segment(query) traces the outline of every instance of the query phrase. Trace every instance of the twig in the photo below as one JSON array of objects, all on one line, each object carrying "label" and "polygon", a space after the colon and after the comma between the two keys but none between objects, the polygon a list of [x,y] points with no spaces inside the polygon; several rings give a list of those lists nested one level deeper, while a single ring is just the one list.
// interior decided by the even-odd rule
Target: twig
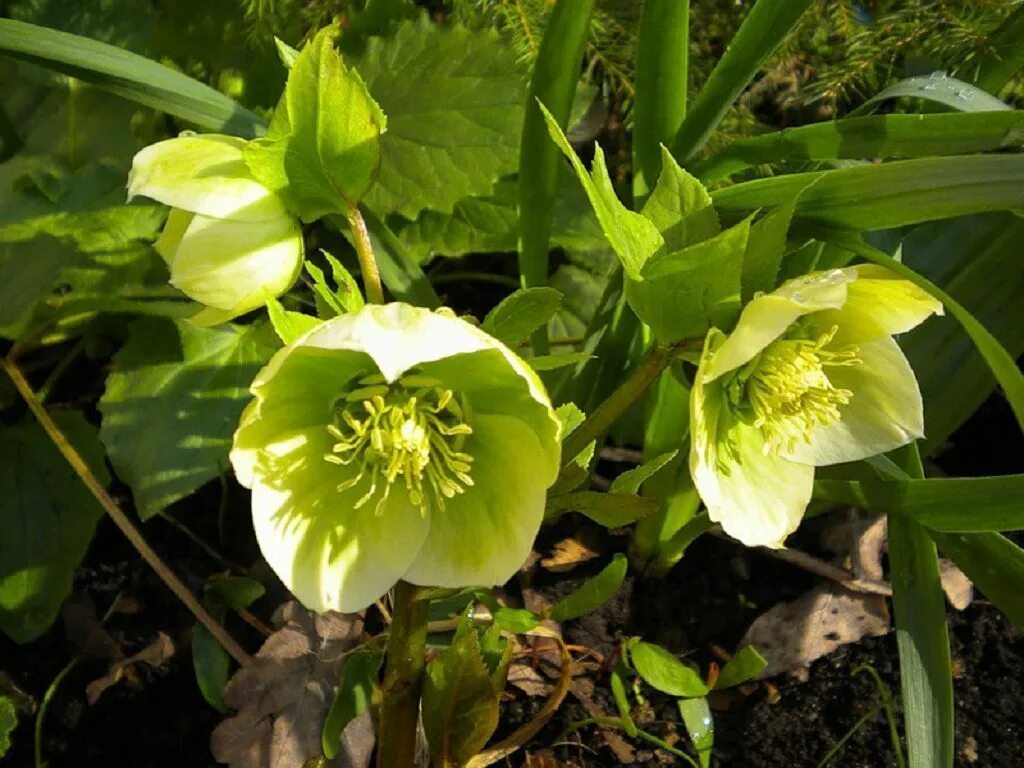
[{"label": "twig", "polygon": [[165,511],[161,511],[158,516],[176,529],[200,548],[211,558],[227,569],[244,574],[248,574],[248,569],[232,562],[183,523]]},{"label": "twig", "polygon": [[642,451],[622,447],[606,446],[601,451],[600,455],[602,459],[618,463],[624,463],[639,464],[643,463]]},{"label": "twig", "polygon": [[208,613],[185,585],[150,546],[98,480],[77,451],[51,418],[17,367],[7,359],[1,359],[0,365],[11,379],[21,396],[62,455],[118,527],[147,563],[196,618],[240,665],[247,665],[251,658],[215,619]]}]

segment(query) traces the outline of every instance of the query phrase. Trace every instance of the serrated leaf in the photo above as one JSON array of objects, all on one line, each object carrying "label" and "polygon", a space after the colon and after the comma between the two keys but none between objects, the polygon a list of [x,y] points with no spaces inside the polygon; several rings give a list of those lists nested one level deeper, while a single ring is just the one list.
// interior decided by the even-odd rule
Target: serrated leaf
[{"label": "serrated leaf", "polygon": [[456,633],[452,646],[442,652],[427,666],[422,695],[422,715],[424,728],[430,748],[431,765],[437,768],[452,768],[462,765],[482,749],[497,726],[499,713],[498,694],[495,690],[490,671],[484,661],[477,632],[472,629]]},{"label": "serrated leaf", "polygon": [[[0,527],[4,532],[0,539],[0,629],[17,643],[30,642],[47,630],[56,617],[61,604],[71,591],[73,574],[85,554],[103,510],[38,424],[33,421],[0,429],[0,453],[4,458],[0,465]],[[54,413],[54,420],[103,484],[110,482],[103,461],[103,451],[94,428],[77,412]]]},{"label": "serrated leaf", "polygon": [[335,47],[336,29],[329,27],[322,30],[297,56],[290,71],[284,95],[276,111],[266,138],[247,145],[245,152],[246,161],[256,178],[282,195],[292,210],[304,220],[311,221],[329,213],[342,212],[357,204],[374,182],[380,163],[380,137],[386,127],[386,119],[357,72],[347,66]]},{"label": "serrated leaf", "polygon": [[679,166],[667,149],[662,145],[661,172],[654,190],[644,205],[641,213],[653,222],[661,233],[668,250],[677,251],[718,234],[721,228],[709,194],[701,182]]},{"label": "serrated leaf", "polygon": [[308,331],[315,327],[321,322],[318,318],[299,312],[286,310],[277,299],[270,298],[267,302],[268,315],[273,328],[280,340],[286,345],[291,343]]},{"label": "serrated leaf", "polygon": [[722,669],[714,685],[715,690],[734,686],[755,678],[767,667],[767,660],[751,645],[746,645],[741,648],[726,664]]},{"label": "serrated leaf", "polygon": [[748,301],[758,292],[770,292],[775,287],[783,257],[786,253],[787,235],[796,203],[795,199],[779,206],[764,217],[752,225],[742,266],[742,297],[744,302]]},{"label": "serrated leaf", "polygon": [[346,312],[358,312],[365,304],[365,300],[354,277],[341,263],[338,259],[326,250],[321,250],[330,265],[333,279],[337,288],[335,292],[342,306]]},{"label": "serrated leaf", "polygon": [[146,318],[134,323],[126,346],[114,357],[114,367],[98,407],[103,415],[101,437],[119,477],[131,487],[138,512],[146,520],[176,500],[188,495],[226,470],[232,437],[242,410],[250,398],[248,388],[257,371],[274,351],[263,326],[240,327],[227,325],[212,329],[195,328],[187,323]]},{"label": "serrated leaf", "polygon": [[638,493],[644,482],[658,472],[676,457],[678,449],[661,454],[640,465],[621,474],[613,480],[610,491],[621,493]]},{"label": "serrated leaf", "polygon": [[587,580],[579,587],[552,607],[550,613],[552,619],[560,622],[581,617],[595,610],[613,597],[625,578],[628,567],[628,561],[624,555],[617,553],[611,562],[595,576]]},{"label": "serrated leaf", "polygon": [[680,697],[696,697],[705,696],[708,692],[708,688],[697,672],[661,646],[641,641],[632,646],[629,651],[633,666],[644,681],[661,692]]},{"label": "serrated leaf", "polygon": [[533,331],[547,323],[559,308],[562,298],[561,293],[550,287],[532,287],[518,290],[505,298],[484,317],[482,328],[493,336],[507,345],[513,346],[528,338]]},{"label": "serrated leaf", "polygon": [[515,170],[525,94],[524,73],[512,53],[492,29],[470,30],[456,24],[441,26],[422,18],[402,23],[392,38],[370,38],[365,55],[355,63],[370,91],[389,118],[389,129],[381,141],[382,158],[379,181],[366,197],[366,204],[381,216],[394,212],[412,220],[424,209],[451,212],[455,203],[463,198],[488,195],[499,178]]}]

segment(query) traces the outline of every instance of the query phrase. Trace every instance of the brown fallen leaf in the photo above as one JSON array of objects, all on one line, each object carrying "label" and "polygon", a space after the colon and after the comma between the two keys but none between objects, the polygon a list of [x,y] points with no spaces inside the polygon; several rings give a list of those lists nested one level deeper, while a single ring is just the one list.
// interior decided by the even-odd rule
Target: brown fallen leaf
[{"label": "brown fallen leaf", "polygon": [[128,658],[122,658],[112,663],[108,673],[87,685],[86,689],[88,704],[93,705],[106,690],[131,674],[132,665],[142,663],[154,668],[158,668],[174,655],[175,649],[174,644],[170,637],[160,631],[156,638],[138,653]]},{"label": "brown fallen leaf", "polygon": [[813,661],[833,651],[841,645],[856,642],[864,637],[886,635],[890,628],[889,612],[884,598],[878,595],[850,592],[837,585],[821,585],[794,601],[775,605],[755,620],[739,643],[740,647],[749,644],[754,645],[767,661],[767,666],[758,678],[769,678],[782,672],[805,668]]},{"label": "brown fallen leaf", "polygon": [[529,656],[512,662],[509,668],[507,682],[520,690],[528,696],[533,698],[546,696],[550,689],[550,685],[545,677],[540,674],[531,662]]},{"label": "brown fallen leaf", "polygon": [[560,761],[551,750],[543,750],[543,751],[527,755],[524,764],[524,768],[577,768],[576,764]]},{"label": "brown fallen leaf", "polygon": [[581,535],[577,538],[570,537],[556,543],[550,556],[541,559],[540,565],[548,571],[559,573],[568,571],[583,563],[600,556],[600,552],[595,543],[588,541],[586,536]]},{"label": "brown fallen leaf", "polygon": [[[250,664],[236,673],[225,688],[224,701],[238,712],[217,726],[211,737],[211,746],[215,759],[234,768],[302,768],[307,761],[322,758],[321,731],[332,701],[345,653],[356,646],[362,633],[362,617],[331,612],[315,616],[293,601],[284,605],[275,616],[275,625],[280,627],[265,642]],[[367,717],[353,720],[342,734],[341,751],[334,760],[319,763],[332,768],[367,768],[373,749],[373,728]]]},{"label": "brown fallen leaf", "polygon": [[950,604],[957,610],[961,611],[966,609],[973,601],[973,584],[970,580],[952,561],[945,558],[939,558],[940,580],[943,591]]}]

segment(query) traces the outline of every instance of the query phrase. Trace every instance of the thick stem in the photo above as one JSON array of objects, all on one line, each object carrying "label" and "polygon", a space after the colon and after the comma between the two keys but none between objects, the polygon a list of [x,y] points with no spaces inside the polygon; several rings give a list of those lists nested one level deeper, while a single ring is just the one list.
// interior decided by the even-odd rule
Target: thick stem
[{"label": "thick stem", "polygon": [[188,588],[149,545],[109,494],[42,405],[19,369],[7,359],[0,359],[0,365],[8,375],[26,403],[54,444],[88,489],[147,563],[199,621],[235,660],[243,666],[249,663],[250,657],[215,619],[207,612]]},{"label": "thick stem", "polygon": [[362,215],[357,206],[353,205],[345,212],[353,234],[355,247],[361,270],[367,299],[370,303],[381,304],[385,302],[382,284],[369,233]]},{"label": "thick stem", "polygon": [[400,580],[394,590],[393,613],[387,649],[378,734],[377,768],[394,768],[398,766],[413,766],[415,762],[420,696],[424,671],[429,601],[416,601],[418,587]]},{"label": "thick stem", "polygon": [[611,426],[648,388],[672,361],[678,349],[688,342],[681,342],[674,345],[659,344],[653,347],[646,357],[634,368],[616,390],[611,393],[564,441],[562,450],[563,466],[569,466],[575,458],[586,448],[588,444],[606,432]]}]

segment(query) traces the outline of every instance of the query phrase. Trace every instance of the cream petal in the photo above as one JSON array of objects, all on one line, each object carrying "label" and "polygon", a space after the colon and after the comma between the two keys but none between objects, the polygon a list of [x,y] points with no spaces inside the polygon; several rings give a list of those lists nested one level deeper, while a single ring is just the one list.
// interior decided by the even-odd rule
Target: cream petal
[{"label": "cream petal", "polygon": [[174,256],[186,231],[193,218],[193,213],[176,209],[171,209],[169,213],[163,230],[153,245],[154,249],[163,259],[169,267],[173,262]]},{"label": "cream petal", "polygon": [[826,372],[835,387],[849,390],[853,394],[850,403],[840,407],[840,419],[827,426],[817,426],[812,430],[810,443],[800,442],[784,454],[791,460],[809,465],[822,466],[859,460],[898,448],[924,436],[923,404],[916,378],[903,352],[892,338],[887,337],[859,345],[861,365],[827,368]]},{"label": "cream petal", "polygon": [[474,457],[471,475],[475,483],[466,492],[446,501],[444,509],[434,509],[431,514],[430,532],[416,559],[403,578],[414,584],[443,587],[486,586],[502,584],[515,574],[529,554],[543,518],[547,489],[550,485],[540,444],[532,430],[517,419],[509,416],[479,415],[473,419],[473,432],[462,449]]},{"label": "cream petal", "polygon": [[135,155],[128,182],[128,197],[145,196],[175,208],[215,218],[226,218],[254,222],[284,214],[285,210],[279,198],[253,178],[243,158],[244,141],[233,137],[213,134],[177,137],[148,146]]}]

